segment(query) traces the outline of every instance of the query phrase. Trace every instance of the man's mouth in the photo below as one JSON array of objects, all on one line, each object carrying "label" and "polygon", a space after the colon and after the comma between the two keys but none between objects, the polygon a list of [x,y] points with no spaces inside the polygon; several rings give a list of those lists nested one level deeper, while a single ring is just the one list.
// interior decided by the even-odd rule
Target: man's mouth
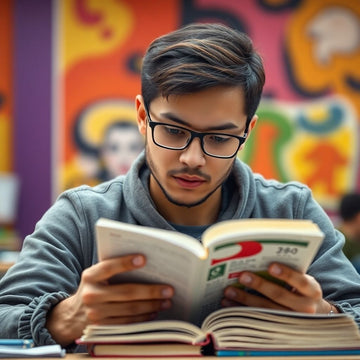
[{"label": "man's mouth", "polygon": [[180,176],[176,175],[178,176],[173,176],[173,177],[180,186],[186,188],[196,188],[202,185],[206,181],[202,178],[197,176],[181,175]]}]

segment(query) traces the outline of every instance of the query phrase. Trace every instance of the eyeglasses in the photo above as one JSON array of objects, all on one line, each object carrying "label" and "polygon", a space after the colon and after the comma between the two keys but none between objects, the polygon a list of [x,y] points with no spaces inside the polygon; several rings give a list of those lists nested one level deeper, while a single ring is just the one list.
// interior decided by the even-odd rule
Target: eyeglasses
[{"label": "eyeglasses", "polygon": [[200,140],[202,151],[207,155],[217,158],[221,158],[225,159],[234,157],[238,151],[241,145],[245,142],[247,134],[247,127],[244,136],[239,136],[228,134],[208,132],[200,133],[180,126],[159,122],[154,122],[151,118],[147,108],[146,111],[148,118],[148,123],[152,131],[152,139],[155,144],[160,147],[172,150],[182,150],[188,147],[194,138],[198,137]]}]

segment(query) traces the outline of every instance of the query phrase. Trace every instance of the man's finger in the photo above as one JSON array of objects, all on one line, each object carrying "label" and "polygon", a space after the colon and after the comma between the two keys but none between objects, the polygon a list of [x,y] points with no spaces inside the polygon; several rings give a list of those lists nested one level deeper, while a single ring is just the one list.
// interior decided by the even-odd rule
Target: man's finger
[{"label": "man's finger", "polygon": [[279,279],[284,281],[299,293],[305,296],[310,297],[314,299],[318,299],[322,298],[322,291],[320,286],[314,278],[308,275],[303,274],[288,267],[282,264],[272,263],[269,268],[269,273],[273,276]]},{"label": "man's finger", "polygon": [[83,292],[82,299],[83,303],[89,305],[108,302],[120,303],[130,301],[153,300],[170,299],[174,294],[174,289],[171,287],[166,285],[150,284],[126,283],[124,284],[107,285],[93,284],[86,285],[86,291]]},{"label": "man's finger", "polygon": [[133,270],[141,267],[145,265],[146,260],[144,256],[139,254],[133,254],[135,255],[130,255],[104,260],[84,270],[82,274],[82,278],[84,282],[93,283],[104,281],[109,279],[116,274],[125,272]]},{"label": "man's finger", "polygon": [[157,313],[169,309],[172,305],[171,300],[165,299],[167,300],[141,301],[133,301],[121,303],[116,303],[114,302],[98,304],[88,309],[87,310],[87,318],[90,322],[97,323],[104,321],[108,318],[131,317],[140,316],[152,313]]}]

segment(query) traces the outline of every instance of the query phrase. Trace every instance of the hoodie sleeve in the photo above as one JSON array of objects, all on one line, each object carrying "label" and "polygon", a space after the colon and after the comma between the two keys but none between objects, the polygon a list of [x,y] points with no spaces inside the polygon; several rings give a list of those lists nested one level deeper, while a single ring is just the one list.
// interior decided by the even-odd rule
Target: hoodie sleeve
[{"label": "hoodie sleeve", "polygon": [[324,240],[314,260],[308,270],[308,273],[314,277],[320,284],[322,288],[324,298],[333,303],[341,311],[352,315],[360,328],[360,276],[346,256],[344,254],[342,250],[344,243],[344,237],[339,231],[335,229],[331,220],[322,208],[313,198],[310,191],[304,188],[303,195],[298,208],[300,217],[310,219],[319,225],[325,236]]},{"label": "hoodie sleeve", "polygon": [[333,303],[340,310],[352,315],[360,328],[360,276],[351,263],[344,254],[342,250],[344,243],[344,237],[339,231],[335,229],[331,220],[321,206],[314,198],[310,189],[306,186],[297,182],[281,183],[274,180],[266,180],[260,176],[256,176],[255,183],[256,188],[255,193],[251,197],[254,201],[254,206],[248,206],[252,203],[247,200],[247,211],[251,212],[250,217],[309,219],[318,224],[318,225],[325,235],[323,242],[320,248],[308,270],[308,274],[314,277],[321,286],[324,298]]},{"label": "hoodie sleeve", "polygon": [[49,345],[55,343],[45,326],[48,312],[58,303],[75,292],[80,281],[82,270],[91,265],[93,261],[94,247],[93,232],[84,215],[84,211],[77,193],[69,191],[63,194],[45,214],[36,226],[34,232],[25,239],[21,253],[16,264],[10,268],[0,282],[0,338],[8,338],[33,339],[36,345]]}]

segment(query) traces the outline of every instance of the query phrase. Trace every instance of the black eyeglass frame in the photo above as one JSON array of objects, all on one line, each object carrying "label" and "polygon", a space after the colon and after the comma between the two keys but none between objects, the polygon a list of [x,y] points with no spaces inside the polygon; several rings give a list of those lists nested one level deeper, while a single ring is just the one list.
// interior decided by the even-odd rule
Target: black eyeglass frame
[{"label": "black eyeglass frame", "polygon": [[[212,157],[224,159],[229,159],[235,157],[241,145],[246,141],[249,123],[247,123],[245,129],[244,136],[239,136],[231,134],[218,133],[214,132],[197,132],[181,126],[168,124],[168,123],[157,122],[152,120],[149,111],[146,106],[145,109],[148,119],[148,123],[151,129],[152,133],[152,139],[155,144],[160,147],[171,150],[183,150],[187,148],[196,137],[200,139],[200,143],[202,151],[207,155]],[[168,126],[187,131],[190,133],[190,138],[188,142],[184,146],[180,148],[177,147],[175,148],[162,145],[157,142],[154,137],[154,128],[158,125],[163,125]],[[239,144],[236,150],[233,155],[229,156],[223,156],[211,154],[207,152],[204,148],[204,143],[203,138],[209,135],[213,135],[224,136],[224,135],[235,138],[239,140]]]}]

